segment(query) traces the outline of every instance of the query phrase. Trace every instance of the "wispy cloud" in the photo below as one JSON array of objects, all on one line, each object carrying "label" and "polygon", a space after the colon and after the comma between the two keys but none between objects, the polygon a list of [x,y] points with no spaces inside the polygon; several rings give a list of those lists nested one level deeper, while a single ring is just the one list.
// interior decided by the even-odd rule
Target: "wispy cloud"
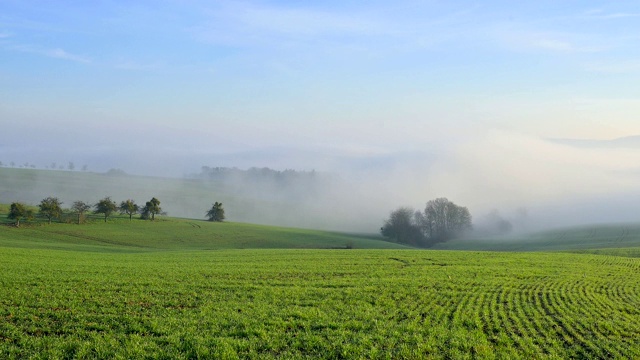
[{"label": "wispy cloud", "polygon": [[421,7],[417,13],[423,13],[423,16],[410,16],[391,7],[388,11],[384,7],[374,6],[346,9],[331,9],[306,6],[273,6],[244,2],[230,4],[206,9],[204,21],[188,30],[199,40],[211,43],[240,47],[265,46],[276,48],[312,47],[316,49],[328,49],[333,52],[373,50],[377,52],[393,49],[424,48],[455,39],[462,33],[469,31],[467,24],[476,9],[433,9],[426,5]]},{"label": "wispy cloud", "polygon": [[201,40],[213,43],[235,46],[276,45],[280,47],[284,47],[339,35],[341,42],[350,37],[362,37],[387,34],[394,31],[393,27],[387,26],[378,19],[356,13],[341,13],[315,9],[268,6],[245,3],[235,4],[207,10],[207,19],[200,25],[190,29],[193,34]]},{"label": "wispy cloud", "polygon": [[12,35],[6,32],[0,32],[0,39],[3,39],[10,38]]},{"label": "wispy cloud", "polygon": [[640,61],[613,61],[609,62],[605,62],[589,63],[583,66],[585,70],[598,73],[613,74],[623,74],[640,73]]},{"label": "wispy cloud", "polygon": [[495,32],[496,36],[500,42],[513,49],[524,51],[544,51],[571,54],[569,53],[593,53],[605,51],[607,47],[600,43],[598,39],[592,38],[584,34],[548,31],[524,30],[509,28],[502,28]]},{"label": "wispy cloud", "polygon": [[85,57],[78,55],[72,54],[60,48],[54,48],[56,49],[44,50],[43,54],[50,57],[78,62],[87,63],[91,62],[91,60]]},{"label": "wispy cloud", "polygon": [[164,67],[165,65],[159,62],[149,63],[143,63],[135,61],[129,60],[121,60],[116,62],[114,66],[117,69],[123,70],[138,71],[151,71],[158,70]]},{"label": "wispy cloud", "polygon": [[52,58],[65,60],[82,63],[90,63],[91,59],[87,57],[71,53],[68,52],[61,48],[44,48],[28,45],[18,45],[10,47],[11,50],[18,51],[28,53],[36,54]]},{"label": "wispy cloud", "polygon": [[605,20],[614,19],[635,18],[640,17],[640,12],[619,12],[607,13],[601,9],[590,10],[585,12],[578,17],[588,19],[594,19]]},{"label": "wispy cloud", "polygon": [[351,34],[368,35],[381,33],[382,29],[377,21],[373,21],[357,14],[344,14],[325,11],[305,9],[246,6],[236,14],[235,19],[240,23],[258,29],[289,35],[307,35],[335,33],[344,34]]}]

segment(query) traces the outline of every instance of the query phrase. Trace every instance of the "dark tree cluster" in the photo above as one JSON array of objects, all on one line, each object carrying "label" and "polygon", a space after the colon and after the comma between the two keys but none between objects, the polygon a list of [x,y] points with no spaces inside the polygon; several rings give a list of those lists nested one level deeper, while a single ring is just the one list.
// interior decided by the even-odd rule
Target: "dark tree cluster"
[{"label": "dark tree cluster", "polygon": [[248,187],[267,193],[274,192],[283,192],[289,194],[300,191],[306,194],[316,191],[322,182],[322,177],[314,171],[299,171],[288,169],[283,171],[275,170],[266,167],[260,168],[254,167],[244,170],[236,168],[203,166],[200,173],[191,175],[192,178],[210,181],[225,187],[229,190],[234,189],[245,192]]},{"label": "dark tree cluster", "polygon": [[10,206],[10,210],[8,216],[9,219],[16,220],[16,226],[19,227],[21,220],[29,220],[33,219],[34,215],[32,210],[28,209],[27,206],[22,203],[12,203]]},{"label": "dark tree cluster", "polygon": [[426,247],[430,247],[438,243],[447,241],[458,236],[471,229],[472,225],[472,218],[469,210],[465,207],[459,206],[445,198],[438,198],[427,202],[424,211],[415,211],[411,208],[403,207],[397,209],[391,212],[389,219],[386,220],[381,230],[381,234],[385,237],[393,241],[414,246]]},{"label": "dark tree cluster", "polygon": [[221,222],[225,219],[224,209],[223,208],[222,203],[216,202],[215,202],[210,210],[207,211],[206,215],[208,219],[208,221]]},{"label": "dark tree cluster", "polygon": [[160,206],[160,201],[156,198],[154,196],[151,200],[146,202],[144,207],[142,207],[140,211],[141,217],[142,219],[151,220],[155,220],[155,215],[157,214],[161,214],[162,210]]},{"label": "dark tree cluster", "polygon": [[199,178],[203,178],[215,180],[223,180],[228,178],[239,177],[247,178],[257,180],[264,180],[268,179],[278,181],[284,181],[305,178],[313,178],[317,175],[315,171],[299,171],[288,169],[281,171],[265,167],[261,168],[256,167],[252,167],[246,170],[233,167],[216,167],[202,166],[200,174],[192,175],[192,177]]}]

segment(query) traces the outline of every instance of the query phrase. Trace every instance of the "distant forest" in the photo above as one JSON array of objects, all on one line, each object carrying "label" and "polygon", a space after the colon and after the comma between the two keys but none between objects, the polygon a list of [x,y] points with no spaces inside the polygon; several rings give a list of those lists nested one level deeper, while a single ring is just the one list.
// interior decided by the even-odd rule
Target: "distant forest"
[{"label": "distant forest", "polygon": [[320,185],[328,180],[329,176],[315,171],[301,171],[289,169],[281,171],[265,167],[260,168],[254,167],[245,170],[234,167],[216,167],[202,166],[200,173],[188,176],[193,179],[208,180],[223,185],[228,189],[234,189],[243,191],[260,190],[282,192],[286,192],[288,196],[302,193],[309,194],[313,193]]},{"label": "distant forest", "polygon": [[258,180],[265,180],[269,179],[278,182],[284,182],[294,180],[309,180],[317,178],[317,174],[315,170],[309,171],[301,171],[289,169],[283,170],[283,171],[271,169],[267,167],[257,168],[259,167],[252,167],[246,170],[244,170],[234,167],[216,167],[202,166],[200,173],[191,175],[191,177],[195,178],[217,180],[224,180],[236,177],[241,177],[245,179]]}]

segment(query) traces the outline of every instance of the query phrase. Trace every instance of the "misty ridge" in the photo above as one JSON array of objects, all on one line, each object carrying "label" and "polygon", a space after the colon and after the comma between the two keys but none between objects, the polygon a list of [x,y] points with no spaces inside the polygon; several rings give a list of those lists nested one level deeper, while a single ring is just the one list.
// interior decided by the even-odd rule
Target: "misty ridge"
[{"label": "misty ridge", "polygon": [[66,208],[78,199],[93,204],[107,195],[117,202],[130,199],[140,204],[152,197],[158,198],[169,216],[203,219],[206,211],[216,201],[223,203],[229,221],[311,228],[375,232],[378,222],[371,222],[371,214],[356,210],[360,206],[354,204],[355,189],[349,192],[347,182],[332,174],[312,171],[274,170],[267,168],[250,168],[246,170],[235,168],[211,167],[203,166],[201,172],[187,175],[182,178],[171,178],[131,175],[120,169],[111,169],[103,173],[53,170],[21,169],[0,169],[0,202],[7,203],[18,201],[34,205],[47,196],[58,197]]},{"label": "misty ridge", "polygon": [[[107,195],[116,201],[132,199],[140,204],[156,196],[170,216],[201,219],[215,201],[223,203],[229,221],[356,232],[377,233],[392,210],[402,206],[423,210],[426,202],[434,198],[445,197],[471,210],[474,232],[468,236],[503,236],[551,228],[596,223],[637,222],[640,175],[640,148],[625,146],[583,146],[504,131],[490,131],[452,143],[436,144],[419,150],[390,153],[364,154],[338,150],[280,148],[224,154],[180,153],[159,147],[151,158],[112,151],[90,153],[91,157],[80,158],[81,152],[68,147],[68,154],[56,152],[58,164],[67,165],[60,154],[67,155],[78,164],[74,171],[19,169],[20,177],[0,169],[0,203],[19,201],[35,204],[45,197],[56,196],[68,206],[74,201],[80,200],[94,203]],[[19,164],[26,162],[17,153],[3,153],[3,163],[6,168],[11,158]],[[28,160],[32,165],[37,160],[50,164],[53,160],[44,156]],[[81,170],[88,163],[88,171]]]}]

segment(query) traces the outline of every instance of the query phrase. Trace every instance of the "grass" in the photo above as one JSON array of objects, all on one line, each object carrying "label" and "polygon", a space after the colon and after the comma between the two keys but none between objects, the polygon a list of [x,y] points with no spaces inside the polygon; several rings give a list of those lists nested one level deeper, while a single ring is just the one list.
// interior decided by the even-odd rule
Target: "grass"
[{"label": "grass", "polygon": [[558,358],[636,358],[640,356],[640,263],[638,259],[584,254],[516,253],[385,250],[276,250],[270,249],[126,253],[122,254],[13,248],[2,248],[0,255],[0,358],[10,358],[256,358],[501,358],[505,359]]},{"label": "grass", "polygon": [[502,238],[476,238],[452,240],[446,243],[438,244],[436,248],[445,250],[474,250],[497,251],[573,251],[580,252],[586,250],[614,248],[640,248],[640,224],[598,224],[594,225],[551,230]]},{"label": "grass", "polygon": [[[320,249],[373,248],[407,248],[401,245],[384,241],[377,237],[343,233],[226,222],[221,223],[198,220],[167,218],[155,221],[131,220],[121,215],[110,219],[106,224],[99,218],[91,219],[91,223],[82,225],[61,223],[47,225],[40,222],[24,224],[19,229],[8,225],[0,226],[0,246],[30,248],[41,248],[80,251],[117,252],[140,252],[170,250],[207,250],[257,248],[315,248]],[[0,217],[5,218],[4,214],[0,213]]]},{"label": "grass", "polygon": [[[369,236],[234,223],[213,223],[197,220],[165,218],[154,222],[115,217],[104,224],[98,217],[83,225],[60,223],[48,225],[37,222],[21,228],[0,224],[0,359],[120,359],[143,358],[176,359],[218,358],[223,359],[318,358],[427,359],[640,358],[640,247],[611,247],[610,244],[632,244],[637,228],[602,227],[594,231],[575,229],[531,235],[529,250],[539,247],[578,251],[583,253],[460,251],[392,249],[372,249],[398,246]],[[589,238],[593,249],[567,246]],[[8,210],[0,205],[1,219]]]}]

